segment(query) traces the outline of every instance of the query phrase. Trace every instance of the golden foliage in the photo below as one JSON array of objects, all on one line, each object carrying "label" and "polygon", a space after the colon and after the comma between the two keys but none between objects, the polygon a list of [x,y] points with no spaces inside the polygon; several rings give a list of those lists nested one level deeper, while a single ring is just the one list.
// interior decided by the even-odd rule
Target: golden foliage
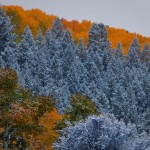
[{"label": "golden foliage", "polygon": [[36,138],[38,142],[39,140],[40,145],[41,143],[43,147],[47,150],[53,150],[52,144],[53,144],[58,137],[59,135],[54,129],[56,124],[61,118],[62,117],[58,114],[56,109],[54,109],[54,110],[50,112],[46,112],[43,117],[41,117],[39,121],[40,125],[41,125],[45,128],[45,132],[43,134],[39,135]]},{"label": "golden foliage", "polygon": [[41,28],[42,32],[44,32],[51,26],[53,22],[57,17],[53,15],[48,15],[46,14],[42,11],[38,9],[24,10],[22,7],[18,6],[3,6],[4,10],[6,11],[7,15],[11,17],[12,24],[15,24],[15,33],[17,33],[21,38],[21,36],[23,32],[25,27],[28,25],[31,29],[34,36],[36,35],[39,28]]},{"label": "golden foliage", "polygon": [[[8,16],[12,17],[12,23],[16,25],[15,32],[21,36],[25,27],[25,26],[29,25],[32,31],[34,36],[36,35],[39,28],[41,28],[43,33],[45,33],[46,29],[52,26],[53,21],[55,20],[57,16],[52,15],[48,15],[42,11],[38,9],[24,10],[22,7],[18,6],[3,6]],[[119,41],[121,44],[125,54],[127,53],[129,47],[131,42],[134,37],[138,37],[139,41],[139,42],[142,46],[143,47],[145,43],[146,43],[150,44],[150,38],[146,37],[143,36],[139,34],[133,33],[128,32],[127,30],[110,27],[108,27],[108,38],[110,41],[113,49],[114,48],[115,48]],[[77,20],[68,21],[65,19],[61,19],[64,26],[64,29],[69,28],[73,35],[76,44],[78,42],[81,37],[86,45],[88,37],[88,32],[90,28],[92,23],[90,21],[84,20],[82,22],[78,22]]]},{"label": "golden foliage", "polygon": [[[26,142],[28,147],[30,147],[30,145],[35,148],[32,149],[38,149],[53,150],[52,145],[59,135],[54,128],[56,124],[56,122],[60,120],[61,116],[57,113],[57,111],[54,107],[54,100],[49,96],[34,96],[30,90],[25,90],[18,86],[17,81],[18,80],[17,75],[15,71],[11,69],[0,69],[0,134],[5,131],[5,127],[7,126],[11,126],[11,128],[18,129],[19,132],[16,131],[16,135],[23,137],[23,138]],[[3,142],[2,137],[0,137],[0,144]],[[10,143],[15,145],[15,141],[11,140],[12,143]]]}]

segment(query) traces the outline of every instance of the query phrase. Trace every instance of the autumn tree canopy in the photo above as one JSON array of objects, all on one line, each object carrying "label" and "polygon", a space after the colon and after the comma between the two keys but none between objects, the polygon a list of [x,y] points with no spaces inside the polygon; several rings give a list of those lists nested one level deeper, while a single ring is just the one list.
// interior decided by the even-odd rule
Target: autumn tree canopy
[{"label": "autumn tree canopy", "polygon": [[[58,16],[50,15],[49,15],[42,11],[38,9],[24,10],[22,7],[18,6],[6,6],[2,7],[4,8],[8,16],[12,17],[12,24],[15,24],[15,33],[16,33],[21,37],[22,32],[23,34],[24,28],[28,25],[31,29],[35,37],[37,33],[39,28],[41,28],[42,32],[45,33],[47,29],[47,28],[51,27],[53,22],[57,17]],[[112,48],[116,48],[119,41],[121,44],[125,54],[127,53],[128,49],[133,38],[136,37],[139,39],[139,43],[144,47],[145,42],[146,43],[150,44],[150,38],[142,36],[142,35],[134,33],[131,33],[124,29],[120,29],[112,27],[107,26],[108,34],[108,39],[110,40]],[[61,20],[63,24],[64,28],[64,29],[69,28],[74,38],[76,43],[78,42],[80,38],[82,38],[84,42],[84,44],[86,44],[88,40],[88,32],[92,24],[93,23],[87,20],[83,20],[82,22],[76,21],[78,20],[67,21],[66,19],[62,18]]]}]

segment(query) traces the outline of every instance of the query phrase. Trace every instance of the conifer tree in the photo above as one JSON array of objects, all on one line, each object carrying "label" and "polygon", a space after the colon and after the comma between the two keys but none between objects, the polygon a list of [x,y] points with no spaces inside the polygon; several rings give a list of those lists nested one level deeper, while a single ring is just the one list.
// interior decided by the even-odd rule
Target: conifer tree
[{"label": "conifer tree", "polygon": [[1,6],[0,7],[0,52],[4,52],[4,50],[8,45],[10,46],[14,46],[15,42],[14,44],[14,39],[15,41],[16,36],[13,32],[14,26],[11,25],[10,20],[10,19],[5,13]]},{"label": "conifer tree", "polygon": [[53,38],[52,33],[50,29],[48,29],[45,34],[46,43],[47,45],[51,45],[51,43],[54,39]]},{"label": "conifer tree", "polygon": [[2,8],[2,6],[0,6],[0,55],[3,60],[3,63],[5,63],[1,65],[4,67],[8,67],[12,66],[15,58],[15,54],[16,52],[15,53],[16,44],[15,42],[16,36],[13,32],[14,28],[15,27],[11,25],[10,18],[7,16]]},{"label": "conifer tree", "polygon": [[42,33],[41,29],[39,29],[38,32],[36,39],[36,45],[38,50],[44,49],[43,48],[45,45],[45,40]]},{"label": "conifer tree", "polygon": [[122,47],[120,42],[119,42],[115,51],[114,54],[115,57],[122,57],[123,55]]},{"label": "conifer tree", "polygon": [[139,65],[138,61],[139,62],[141,50],[141,46],[139,45],[138,40],[137,38],[134,38],[129,49],[128,56],[127,54],[128,60],[128,64],[130,67],[136,65],[134,66],[138,66]]},{"label": "conifer tree", "polygon": [[52,34],[54,39],[57,39],[62,37],[63,35],[63,26],[60,19],[58,17],[54,22],[51,29]]},{"label": "conifer tree", "polygon": [[21,36],[23,37],[21,42],[18,48],[18,62],[21,68],[23,68],[26,61],[27,61],[31,58],[28,57],[33,57],[35,50],[35,44],[34,39],[31,32],[30,28],[27,26],[24,31],[23,35]]},{"label": "conifer tree", "polygon": [[85,49],[82,38],[81,39],[80,37],[79,42],[77,46],[77,54],[79,58],[81,61],[82,62],[86,61],[85,60],[85,52],[86,54]]},{"label": "conifer tree", "polygon": [[89,46],[96,46],[100,48],[102,50],[106,49],[104,48],[109,48],[109,43],[107,39],[107,35],[108,37],[106,27],[105,28],[104,24],[99,24],[93,23],[91,27],[89,32],[88,43]]},{"label": "conifer tree", "polygon": [[145,150],[150,148],[150,138],[146,135],[142,137],[138,134],[136,129],[134,125],[130,124],[126,125],[121,120],[120,122],[110,115],[102,115],[99,117],[91,116],[85,121],[87,122],[77,122],[74,126],[70,126],[62,130],[62,135],[60,138],[60,142],[54,144],[55,149],[58,150],[62,150],[60,149],[66,150],[70,149],[75,150],[80,150],[78,149],[87,150],[92,150],[90,149],[96,150],[100,149],[107,150],[138,150],[140,147],[140,150]]},{"label": "conifer tree", "polygon": [[147,44],[145,44],[144,49],[141,53],[141,61],[148,62],[150,62],[150,46]]}]

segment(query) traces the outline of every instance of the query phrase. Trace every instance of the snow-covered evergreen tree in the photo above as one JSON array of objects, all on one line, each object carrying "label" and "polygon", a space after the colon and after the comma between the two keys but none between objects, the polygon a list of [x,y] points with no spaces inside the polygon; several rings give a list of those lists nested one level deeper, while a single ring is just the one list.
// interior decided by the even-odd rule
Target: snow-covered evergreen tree
[{"label": "snow-covered evergreen tree", "polygon": [[15,53],[16,44],[15,42],[16,36],[13,32],[14,28],[15,27],[11,25],[10,19],[5,13],[1,6],[0,7],[0,54],[3,64],[1,64],[1,68],[2,66],[4,67],[8,67],[12,66],[15,61],[14,58],[15,60],[15,55],[16,51]]},{"label": "snow-covered evergreen tree", "polygon": [[62,39],[63,39],[62,42],[62,46],[63,50],[61,56],[62,54],[62,60],[63,58],[62,62],[63,72],[64,70],[63,75],[65,78],[67,74],[67,72],[68,72],[70,68],[72,63],[77,63],[75,62],[77,58],[76,57],[76,49],[75,49],[73,41],[72,36],[69,30],[67,29],[64,33],[64,35]]},{"label": "snow-covered evergreen tree", "polygon": [[45,40],[42,33],[41,29],[39,29],[38,32],[36,39],[36,45],[38,50],[39,50],[40,52],[41,48],[42,50],[45,45]]},{"label": "snow-covered evergreen tree", "polygon": [[52,26],[51,30],[53,37],[53,38],[57,39],[62,37],[63,35],[63,26],[60,19],[58,17],[54,22]]},{"label": "snow-covered evergreen tree", "polygon": [[117,57],[122,57],[123,55],[122,47],[120,42],[119,42],[116,49],[115,48],[114,56]]},{"label": "snow-covered evergreen tree", "polygon": [[100,48],[102,50],[108,48],[109,48],[110,45],[107,39],[107,35],[108,36],[106,28],[104,24],[99,24],[93,23],[91,27],[89,32],[88,43],[89,46],[96,46]]},{"label": "snow-covered evergreen tree", "polygon": [[31,32],[30,28],[27,26],[24,31],[22,38],[22,40],[18,48],[18,62],[21,68],[24,68],[24,65],[27,60],[28,62],[29,57],[32,57],[34,54],[35,48],[35,44],[34,39]]},{"label": "snow-covered evergreen tree", "polygon": [[86,54],[85,49],[82,38],[81,39],[80,37],[79,42],[77,46],[77,54],[78,56],[82,63],[83,62],[85,61]]},{"label": "snow-covered evergreen tree", "polygon": [[126,125],[121,121],[117,121],[114,117],[105,115],[101,115],[100,117],[91,116],[87,119],[85,123],[81,122],[75,124],[75,126],[70,126],[64,129],[63,130],[61,134],[63,135],[60,137],[60,142],[54,144],[54,148],[57,150],[62,150],[60,149],[67,150],[71,149],[74,150],[80,150],[78,149],[87,150],[96,150],[100,149],[107,150],[139,150],[138,147],[139,145],[141,148],[141,150],[145,150],[150,148],[150,140],[147,136],[143,137],[139,137],[141,136],[137,134],[137,131],[134,125],[130,124]]},{"label": "snow-covered evergreen tree", "polygon": [[1,6],[0,8],[0,51],[1,53],[5,51],[3,50],[8,46],[13,46],[11,47],[15,46],[15,42],[14,41],[16,37],[16,36],[13,32],[14,26],[11,25],[10,18],[7,16]]},{"label": "snow-covered evergreen tree", "polygon": [[127,54],[128,60],[128,66],[131,67],[135,65],[136,66],[140,65],[139,64],[140,55],[141,51],[141,46],[140,46],[137,38],[134,38],[129,49],[128,56]]},{"label": "snow-covered evergreen tree", "polygon": [[141,60],[145,62],[150,62],[150,46],[147,44],[145,44],[144,49],[141,53]]},{"label": "snow-covered evergreen tree", "polygon": [[21,78],[19,82],[25,86],[26,88],[30,88],[32,89],[35,85],[33,83],[37,68],[36,59],[36,48],[33,36],[32,35],[30,28],[27,26],[24,31],[23,37],[21,42],[18,47],[17,54],[17,61],[20,67],[21,71],[20,76],[21,74]]}]

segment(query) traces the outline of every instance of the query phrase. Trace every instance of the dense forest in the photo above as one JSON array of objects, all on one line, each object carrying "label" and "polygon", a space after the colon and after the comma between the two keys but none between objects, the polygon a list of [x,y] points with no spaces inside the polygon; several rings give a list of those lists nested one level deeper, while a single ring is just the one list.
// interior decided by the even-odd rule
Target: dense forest
[{"label": "dense forest", "polygon": [[[139,43],[139,39],[143,40],[142,44],[149,39],[138,35],[127,33],[123,30],[110,28],[101,23],[93,23],[86,21],[73,26],[82,32],[76,32],[72,25],[69,28],[69,24],[75,24],[74,21],[70,22],[53,16],[46,15],[42,12],[38,10],[25,11],[21,8],[17,6],[10,7],[4,7],[5,11],[0,6],[0,149],[9,150],[9,149],[28,150],[36,149],[45,150],[136,150],[150,150],[150,52],[150,47],[147,42],[143,47]],[[126,33],[126,35],[133,38],[128,49],[128,53],[124,56],[121,40],[126,37],[118,32],[120,31]],[[116,48],[112,48],[113,39],[118,41]],[[83,23],[87,23],[85,30],[81,27]],[[39,27],[40,18],[48,24],[41,23]],[[120,35],[116,38],[114,37],[116,31]],[[13,14],[19,19],[10,18]],[[39,21],[32,18],[40,16]],[[24,28],[23,35],[21,29]],[[76,34],[80,34],[80,39]],[[54,18],[50,20],[45,18]],[[86,36],[83,38],[84,32]]]},{"label": "dense forest", "polygon": [[[9,17],[10,16],[12,19],[12,24],[16,25],[14,30],[17,35],[19,35],[19,39],[20,39],[25,27],[28,25],[32,31],[34,38],[37,34],[39,27],[44,35],[47,29],[47,28],[51,27],[54,21],[57,17],[57,16],[52,15],[48,15],[40,10],[38,9],[24,10],[22,7],[18,6],[5,6],[3,7]],[[116,48],[119,42],[121,43],[124,54],[127,54],[128,48],[129,48],[133,38],[136,36],[138,39],[142,47],[144,47],[145,42],[146,43],[150,44],[150,38],[142,36],[142,35],[134,33],[129,33],[127,30],[114,28],[115,27],[110,27],[107,25],[106,27],[108,31],[108,38],[111,43],[111,47],[114,48]],[[61,21],[63,24],[63,29],[64,29],[68,28],[72,34],[74,39],[75,43],[78,43],[79,39],[82,38],[84,44],[87,44],[88,40],[88,32],[92,24],[92,22],[90,21],[84,20],[81,22],[76,21],[78,20],[67,21],[66,19],[62,18]]]}]

